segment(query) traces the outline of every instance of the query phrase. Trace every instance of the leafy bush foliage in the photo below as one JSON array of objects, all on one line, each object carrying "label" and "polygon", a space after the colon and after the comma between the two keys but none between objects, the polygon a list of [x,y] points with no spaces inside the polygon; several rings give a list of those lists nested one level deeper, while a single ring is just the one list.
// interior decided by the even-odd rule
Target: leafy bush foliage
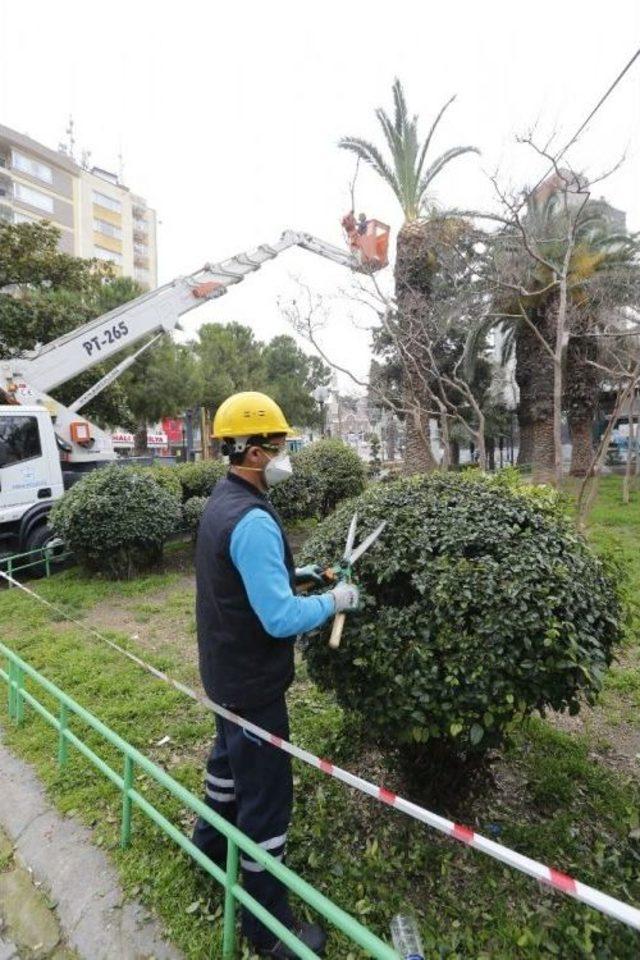
[{"label": "leafy bush foliage", "polygon": [[182,486],[179,475],[177,466],[150,466],[146,467],[134,467],[143,475],[150,476],[166,490],[179,499],[182,497]]},{"label": "leafy bush foliage", "polygon": [[351,447],[337,439],[328,439],[311,444],[292,456],[294,476],[272,491],[271,498],[274,505],[284,520],[295,520],[312,517],[325,517],[334,509],[340,500],[358,495],[364,490],[366,474],[365,464]]},{"label": "leafy bush foliage", "polygon": [[195,541],[201,517],[208,499],[207,497],[200,497],[192,497],[184,503],[182,510],[183,512],[183,518],[186,526],[192,534]]},{"label": "leafy bush foliage", "polygon": [[208,497],[219,480],[226,475],[228,468],[226,462],[219,460],[208,460],[179,464],[175,469],[182,487],[182,498],[184,503],[192,497]]},{"label": "leafy bush foliage", "polygon": [[320,475],[312,470],[309,460],[303,457],[301,452],[291,456],[293,467],[293,475],[282,484],[273,488],[270,493],[270,499],[282,519],[287,522],[293,522],[315,517],[319,515],[322,498],[323,481]]},{"label": "leafy bush foliage", "polygon": [[[312,677],[324,687],[334,690],[342,706],[361,715],[372,737],[424,763],[457,761],[472,765],[491,747],[500,743],[512,718],[548,708],[578,712],[581,697],[592,703],[621,634],[621,609],[614,581],[603,564],[577,534],[559,499],[546,488],[520,487],[512,475],[491,479],[474,474],[421,476],[372,487],[356,501],[362,537],[384,519],[389,523],[377,544],[358,561],[356,574],[362,590],[363,612],[347,618],[341,647],[336,653],[327,646],[328,627],[310,641],[306,652]],[[354,505],[350,502],[321,524],[304,548],[303,562],[333,563],[341,554]]]},{"label": "leafy bush foliage", "polygon": [[50,514],[50,524],[57,534],[69,545],[81,564],[91,571],[101,571],[113,579],[130,578],[139,570],[146,568],[160,559],[164,543],[177,527],[181,519],[180,499],[154,478],[153,471],[143,472],[135,468],[111,466],[93,471],[72,487],[54,507]]}]

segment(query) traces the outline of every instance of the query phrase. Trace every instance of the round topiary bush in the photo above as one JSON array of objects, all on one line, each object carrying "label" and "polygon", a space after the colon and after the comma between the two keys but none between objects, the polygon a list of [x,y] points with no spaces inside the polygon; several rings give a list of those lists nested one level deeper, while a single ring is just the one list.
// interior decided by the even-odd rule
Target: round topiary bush
[{"label": "round topiary bush", "polygon": [[183,504],[182,510],[184,522],[187,528],[191,533],[195,541],[196,538],[201,517],[207,502],[208,497],[192,497]]},{"label": "round topiary bush", "polygon": [[72,487],[54,507],[50,514],[50,525],[72,550],[79,562],[91,571],[100,571],[115,579],[129,579],[138,571],[160,560],[164,543],[176,529],[181,519],[180,499],[155,480],[150,472],[144,473],[136,468],[109,466],[91,472]]},{"label": "round topiary bush", "polygon": [[344,504],[306,541],[301,561],[327,564],[340,558],[353,508],[358,509],[360,538],[384,519],[388,524],[377,544],[358,561],[355,572],[362,591],[362,613],[348,616],[340,649],[331,651],[327,643],[330,625],[310,639],[306,654],[312,678],[322,686],[335,691],[340,703],[365,721],[368,734],[382,744],[399,750],[427,775],[434,768],[472,767],[490,747],[499,745],[512,718],[547,709],[578,711],[581,698],[593,701],[621,634],[621,610],[614,580],[579,535],[555,495],[544,488],[517,488],[510,482],[473,475],[425,475],[369,488],[355,503]]},{"label": "round topiary bush", "polygon": [[182,488],[182,499],[184,503],[192,497],[208,497],[219,480],[227,474],[228,466],[226,462],[219,460],[208,460],[179,464],[175,469]]},{"label": "round topiary bush", "polygon": [[320,513],[324,481],[319,472],[313,470],[308,458],[304,457],[302,451],[291,456],[293,468],[293,475],[285,482],[270,491],[269,497],[283,521],[294,522],[318,517]]},{"label": "round topiary bush", "polygon": [[165,489],[181,500],[182,495],[182,486],[178,472],[177,466],[146,466],[135,468],[144,475],[150,476]]},{"label": "round topiary bush", "polygon": [[334,510],[339,501],[359,495],[366,487],[366,467],[364,462],[350,446],[338,439],[328,439],[317,442],[302,450],[298,456],[303,460],[306,470],[320,477],[322,489],[319,510],[320,516],[324,517]]},{"label": "round topiary bush", "polygon": [[294,476],[272,491],[271,498],[274,505],[284,520],[295,520],[312,517],[325,517],[333,510],[339,501],[359,494],[364,490],[366,481],[366,468],[364,463],[353,449],[339,439],[329,439],[315,442],[292,456]]}]

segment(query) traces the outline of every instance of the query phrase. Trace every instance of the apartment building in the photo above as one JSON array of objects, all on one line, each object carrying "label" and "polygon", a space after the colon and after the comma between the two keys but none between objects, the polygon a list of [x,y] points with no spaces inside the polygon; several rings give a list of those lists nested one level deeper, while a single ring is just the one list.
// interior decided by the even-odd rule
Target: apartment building
[{"label": "apartment building", "polygon": [[117,273],[135,278],[146,288],[153,289],[157,283],[156,213],[141,197],[119,182],[117,175],[96,167],[86,168],[64,153],[52,150],[24,135],[0,125],[0,220],[16,223],[30,221],[49,220],[61,230],[59,246],[62,251],[78,256],[112,261]]}]

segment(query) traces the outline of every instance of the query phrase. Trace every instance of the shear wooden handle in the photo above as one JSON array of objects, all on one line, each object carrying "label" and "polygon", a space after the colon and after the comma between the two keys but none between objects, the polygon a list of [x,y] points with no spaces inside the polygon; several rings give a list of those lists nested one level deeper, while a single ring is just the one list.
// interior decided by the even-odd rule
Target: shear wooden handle
[{"label": "shear wooden handle", "polygon": [[339,647],[346,617],[346,613],[340,612],[335,615],[329,642],[329,646],[335,650]]}]

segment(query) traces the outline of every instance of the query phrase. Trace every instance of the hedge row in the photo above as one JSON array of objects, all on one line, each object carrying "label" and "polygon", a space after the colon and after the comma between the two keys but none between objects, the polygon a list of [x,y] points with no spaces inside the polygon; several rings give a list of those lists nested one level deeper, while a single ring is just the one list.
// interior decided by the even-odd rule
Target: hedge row
[{"label": "hedge row", "polygon": [[[128,578],[159,560],[164,542],[183,524],[195,535],[205,503],[216,483],[227,473],[227,463],[220,461],[204,461],[173,466],[125,467],[114,465],[90,473],[72,488],[52,510],[50,521],[53,528],[69,545],[81,563],[91,571],[104,571],[108,576]],[[364,486],[364,466],[355,453],[339,441],[323,441],[294,456],[294,476],[273,492],[274,503],[286,521],[325,516],[339,500],[360,493]]]}]

